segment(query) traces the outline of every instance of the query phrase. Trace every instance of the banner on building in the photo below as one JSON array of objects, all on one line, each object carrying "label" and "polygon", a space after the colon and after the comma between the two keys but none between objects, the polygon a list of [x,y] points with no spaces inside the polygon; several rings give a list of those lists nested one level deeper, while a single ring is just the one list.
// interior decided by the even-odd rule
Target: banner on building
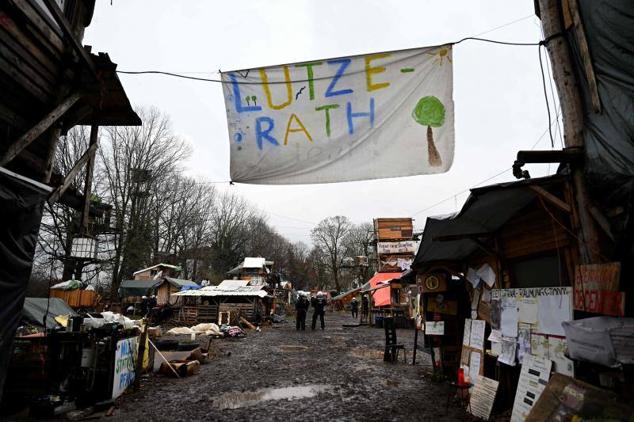
[{"label": "banner on building", "polygon": [[294,184],[338,182],[447,172],[451,165],[454,152],[454,123],[452,55],[451,45],[345,57],[239,71],[222,72],[222,76],[230,139],[231,179],[236,182],[262,184]]}]

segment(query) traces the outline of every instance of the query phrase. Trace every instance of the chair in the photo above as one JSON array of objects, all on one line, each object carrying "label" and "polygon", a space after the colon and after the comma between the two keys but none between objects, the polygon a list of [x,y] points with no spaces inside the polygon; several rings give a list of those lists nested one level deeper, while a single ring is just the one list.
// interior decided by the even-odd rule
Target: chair
[{"label": "chair", "polygon": [[399,351],[402,350],[405,364],[407,361],[406,356],[406,352],[405,348],[403,344],[398,344],[397,339],[395,325],[393,317],[385,317],[383,321],[386,339],[385,346],[384,357],[384,361],[393,363],[397,362],[398,358]]}]

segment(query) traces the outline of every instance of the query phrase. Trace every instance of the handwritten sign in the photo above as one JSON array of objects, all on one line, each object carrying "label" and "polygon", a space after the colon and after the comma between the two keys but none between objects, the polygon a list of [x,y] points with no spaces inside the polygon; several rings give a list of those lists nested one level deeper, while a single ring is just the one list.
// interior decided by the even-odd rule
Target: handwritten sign
[{"label": "handwritten sign", "polygon": [[416,251],[417,243],[413,241],[399,241],[395,242],[377,242],[377,254],[386,254],[409,253],[415,253]]},{"label": "handwritten sign", "polygon": [[134,382],[135,376],[135,360],[137,352],[137,338],[135,337],[134,337],[118,341],[115,355],[114,376],[113,380],[112,397],[113,399],[119,397],[125,390],[129,386]]},{"label": "handwritten sign", "polygon": [[576,269],[575,275],[574,306],[575,309],[593,313],[623,317],[625,308],[625,293],[617,290],[619,290],[620,269],[620,263],[609,263],[605,264],[579,265]]},{"label": "handwritten sign", "polygon": [[234,182],[265,184],[327,183],[447,172],[452,163],[454,148],[454,123],[452,53],[451,45],[345,57],[222,73],[230,141],[231,177]]},{"label": "handwritten sign", "polygon": [[469,344],[472,348],[482,350],[484,349],[484,345],[485,329],[486,324],[484,320],[472,320],[471,327]]}]

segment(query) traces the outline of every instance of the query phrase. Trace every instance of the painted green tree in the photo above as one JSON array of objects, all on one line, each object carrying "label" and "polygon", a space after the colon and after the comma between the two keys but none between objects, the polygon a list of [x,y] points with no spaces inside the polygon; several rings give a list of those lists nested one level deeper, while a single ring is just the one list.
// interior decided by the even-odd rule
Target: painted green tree
[{"label": "painted green tree", "polygon": [[420,99],[416,105],[412,113],[413,119],[419,124],[427,127],[428,159],[430,166],[436,167],[442,165],[442,160],[435,145],[433,137],[433,132],[432,128],[437,128],[442,126],[445,121],[445,108],[441,101],[436,96],[427,96]]}]

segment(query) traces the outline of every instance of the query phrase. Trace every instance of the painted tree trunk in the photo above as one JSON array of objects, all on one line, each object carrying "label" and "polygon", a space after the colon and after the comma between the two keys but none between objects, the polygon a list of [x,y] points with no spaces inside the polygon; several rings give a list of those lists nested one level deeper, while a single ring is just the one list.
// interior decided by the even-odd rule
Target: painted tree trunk
[{"label": "painted tree trunk", "polygon": [[428,155],[428,159],[430,166],[435,167],[442,165],[442,160],[435,145],[433,138],[433,132],[431,126],[428,126],[427,131]]}]

